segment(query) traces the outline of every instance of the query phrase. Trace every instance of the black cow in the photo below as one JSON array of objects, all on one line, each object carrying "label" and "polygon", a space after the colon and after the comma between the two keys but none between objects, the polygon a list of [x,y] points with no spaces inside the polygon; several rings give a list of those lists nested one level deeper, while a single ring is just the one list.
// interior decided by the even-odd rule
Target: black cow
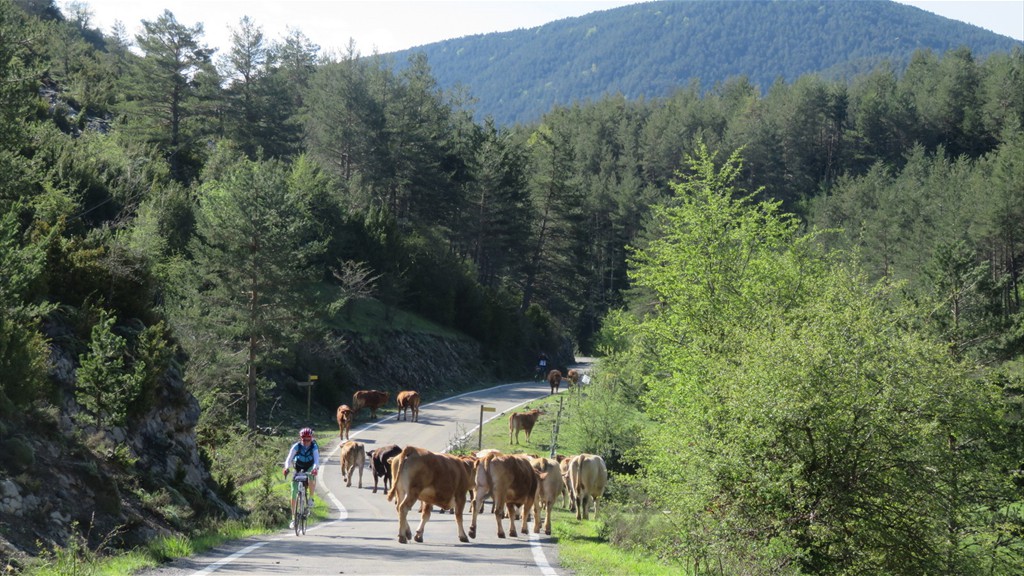
[{"label": "black cow", "polygon": [[392,444],[370,451],[371,470],[373,475],[374,483],[373,493],[376,493],[378,488],[378,479],[383,477],[384,481],[383,488],[387,493],[392,481],[392,474],[390,461],[401,452],[401,448]]}]

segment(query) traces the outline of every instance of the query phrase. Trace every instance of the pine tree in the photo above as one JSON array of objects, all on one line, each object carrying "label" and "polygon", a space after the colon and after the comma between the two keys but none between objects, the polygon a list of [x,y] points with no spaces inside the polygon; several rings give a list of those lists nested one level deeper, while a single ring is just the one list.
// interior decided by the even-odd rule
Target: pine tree
[{"label": "pine tree", "polygon": [[279,361],[290,345],[298,341],[314,324],[321,270],[313,263],[321,256],[324,245],[311,230],[316,222],[303,208],[300,192],[304,182],[291,180],[288,166],[279,161],[259,162],[239,159],[229,165],[219,177],[205,183],[200,190],[195,239],[190,246],[196,276],[188,320],[196,332],[207,335],[201,342],[223,342],[225,347],[219,351],[225,359],[234,358],[233,365],[245,372],[241,380],[247,410],[246,421],[250,429],[257,426],[258,381],[261,372]]}]

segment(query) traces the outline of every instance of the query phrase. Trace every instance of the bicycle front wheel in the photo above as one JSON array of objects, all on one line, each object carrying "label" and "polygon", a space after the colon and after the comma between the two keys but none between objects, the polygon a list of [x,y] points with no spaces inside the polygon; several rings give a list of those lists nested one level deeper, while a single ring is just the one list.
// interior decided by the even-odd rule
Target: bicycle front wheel
[{"label": "bicycle front wheel", "polygon": [[295,514],[293,519],[295,535],[305,534],[305,520],[307,503],[305,490],[299,490],[296,499]]}]

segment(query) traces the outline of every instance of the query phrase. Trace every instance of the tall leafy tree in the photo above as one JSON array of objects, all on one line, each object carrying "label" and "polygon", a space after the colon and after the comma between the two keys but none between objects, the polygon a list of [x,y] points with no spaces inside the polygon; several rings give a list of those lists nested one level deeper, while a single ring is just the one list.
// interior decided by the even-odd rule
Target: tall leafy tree
[{"label": "tall leafy tree", "polygon": [[498,288],[520,265],[517,256],[524,251],[524,231],[528,230],[531,213],[527,191],[526,152],[509,133],[501,131],[489,120],[482,129],[481,140],[476,149],[476,179],[466,188],[466,204],[463,223],[457,230],[462,239],[463,249],[476,266],[478,282],[491,288]]},{"label": "tall leafy tree", "polygon": [[573,276],[570,235],[573,218],[582,207],[582,194],[573,165],[575,150],[571,135],[572,123],[553,116],[531,133],[527,142],[531,160],[531,175],[529,186],[533,209],[531,223],[530,244],[525,257],[523,279],[521,284],[522,294],[521,311],[527,310],[536,300],[549,305],[556,302],[560,294],[556,287]]},{"label": "tall leafy tree", "polygon": [[323,243],[311,230],[315,220],[303,208],[300,192],[303,182],[291,180],[288,166],[279,161],[235,160],[201,187],[196,217],[196,237],[191,246],[196,290],[191,299],[192,307],[185,319],[191,323],[195,345],[204,345],[208,342],[221,342],[220,358],[238,367],[233,380],[241,384],[246,408],[246,423],[251,429],[257,426],[260,373],[281,360],[287,349],[312,328],[316,303],[320,301],[316,289],[324,272],[313,264],[323,251]]},{"label": "tall leafy tree", "polygon": [[354,207],[365,210],[371,207],[382,207],[391,211],[394,205],[383,165],[386,159],[386,143],[384,139],[385,113],[382,105],[374,96],[369,65],[353,51],[341,60],[323,65],[310,80],[310,89],[305,99],[305,131],[309,154],[347,187]]},{"label": "tall leafy tree", "polygon": [[191,27],[181,24],[169,10],[165,10],[155,21],[142,20],[143,32],[134,38],[143,55],[138,61],[133,73],[132,98],[128,103],[129,127],[146,142],[157,145],[168,160],[175,178],[181,181],[190,181],[197,173],[199,136],[209,128],[209,110],[204,109],[202,95],[218,84],[211,62],[212,50],[201,43],[203,24],[197,24]]},{"label": "tall leafy tree", "polygon": [[225,134],[235,140],[251,159],[255,157],[266,128],[262,110],[264,106],[258,89],[261,78],[267,73],[269,65],[270,48],[265,38],[261,27],[258,26],[247,15],[239,21],[238,27],[231,31],[231,45],[228,52],[221,60],[221,66],[228,81],[225,122]]}]

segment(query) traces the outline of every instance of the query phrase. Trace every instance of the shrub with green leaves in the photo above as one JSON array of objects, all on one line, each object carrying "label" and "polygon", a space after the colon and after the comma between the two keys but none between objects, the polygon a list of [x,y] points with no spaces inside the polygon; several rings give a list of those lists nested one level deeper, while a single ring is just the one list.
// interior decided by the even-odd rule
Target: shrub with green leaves
[{"label": "shrub with green leaves", "polygon": [[997,533],[996,513],[1013,501],[1005,458],[989,447],[998,419],[996,391],[951,358],[947,346],[914,329],[922,312],[899,300],[897,286],[870,283],[854,266],[839,265],[774,202],[755,203],[731,186],[742,167],[736,154],[718,168],[708,151],[699,149],[666,205],[655,208],[649,242],[634,252],[630,277],[638,288],[633,313],[617,315],[607,328],[607,342],[615,343],[608,370],[639,375],[645,413],[656,422],[645,429],[640,448],[647,494],[672,518],[678,544],[672,554],[734,573],[892,574],[1009,572],[1020,563],[1020,537]]}]

